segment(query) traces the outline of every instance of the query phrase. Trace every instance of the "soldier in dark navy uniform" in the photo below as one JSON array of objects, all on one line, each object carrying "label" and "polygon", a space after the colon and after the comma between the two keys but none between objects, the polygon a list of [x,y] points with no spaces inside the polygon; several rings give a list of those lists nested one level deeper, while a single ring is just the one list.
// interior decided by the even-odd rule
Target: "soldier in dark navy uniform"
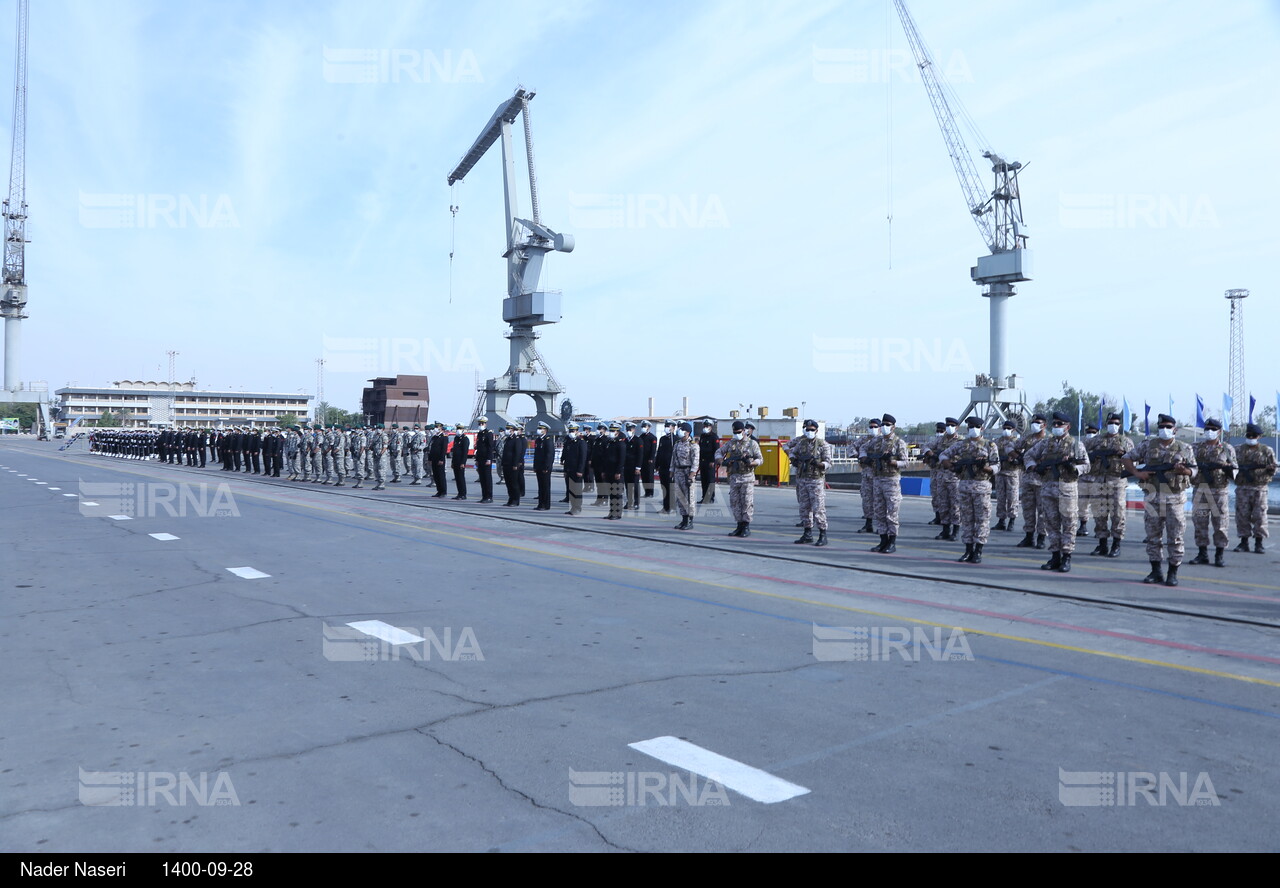
[{"label": "soldier in dark navy uniform", "polygon": [[671,463],[675,438],[675,425],[673,420],[665,420],[664,425],[664,435],[658,439],[656,446],[656,466],[659,477],[659,483],[662,490],[662,506],[660,514],[671,514],[672,471]]},{"label": "soldier in dark navy uniform", "polygon": [[493,503],[493,464],[495,457],[495,435],[487,428],[487,418],[481,416],[477,420],[478,430],[475,436],[474,458],[482,497],[480,503]]},{"label": "soldier in dark navy uniform", "polygon": [[527,436],[513,424],[508,426],[508,435],[503,447],[503,471],[508,494],[507,506],[518,507],[525,492],[524,465],[528,444]]},{"label": "soldier in dark navy uniform", "polygon": [[551,508],[551,475],[555,458],[555,446],[547,423],[539,421],[535,435],[534,448],[533,467],[538,490],[536,510],[548,512]]},{"label": "soldier in dark navy uniform", "polygon": [[437,422],[435,435],[431,438],[428,448],[428,458],[430,463],[433,480],[436,491],[432,498],[442,498],[447,496],[448,489],[445,468],[448,443],[448,436],[441,423]]},{"label": "soldier in dark navy uniform", "polygon": [[467,497],[465,467],[469,456],[470,446],[470,440],[466,434],[464,425],[458,424],[455,429],[455,434],[451,454],[451,461],[457,494],[453,499],[466,501]]}]

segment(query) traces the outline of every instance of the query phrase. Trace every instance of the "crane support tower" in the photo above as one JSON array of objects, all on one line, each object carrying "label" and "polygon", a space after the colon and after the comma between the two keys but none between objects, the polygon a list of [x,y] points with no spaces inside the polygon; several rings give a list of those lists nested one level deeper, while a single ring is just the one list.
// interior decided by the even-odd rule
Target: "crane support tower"
[{"label": "crane support tower", "polygon": [[0,298],[0,313],[5,323],[4,388],[8,391],[22,390],[20,371],[20,344],[21,322],[26,317],[27,287],[25,276],[25,257],[27,206],[25,196],[25,136],[27,81],[26,55],[28,22],[28,0],[18,0],[11,162],[9,189],[3,204],[4,233],[3,294]]},{"label": "crane support tower", "polygon": [[[572,252],[575,243],[572,235],[555,232],[541,223],[528,106],[536,92],[518,87],[513,96],[499,106],[465,155],[448,176],[449,186],[462,180],[495,142],[501,141],[505,205],[507,278],[507,295],[503,303],[503,320],[511,326],[505,335],[510,341],[510,364],[505,374],[484,383],[482,410],[493,429],[513,421],[508,412],[512,395],[529,395],[536,404],[536,414],[529,422],[546,422],[553,432],[562,432],[564,424],[556,403],[563,391],[537,349],[535,327],[560,321],[560,292],[538,289],[543,262],[549,251]],[[516,198],[516,166],[510,130],[517,116],[523,117],[532,219],[519,218]]]},{"label": "crane support tower", "polygon": [[1223,421],[1228,427],[1228,435],[1233,427],[1243,428],[1247,421],[1247,390],[1245,376],[1243,300],[1250,295],[1249,289],[1230,289],[1225,291],[1225,298],[1230,301],[1229,380],[1228,391],[1232,401],[1231,417],[1223,416]]},{"label": "crane support tower", "polygon": [[982,295],[990,300],[990,365],[988,374],[978,374],[970,390],[970,404],[961,415],[961,421],[974,414],[983,420],[985,428],[998,428],[1008,419],[1023,427],[1029,415],[1025,391],[1019,388],[1018,377],[1007,373],[1006,304],[1015,293],[1014,284],[1030,280],[1030,252],[1026,249],[1027,229],[1023,220],[1017,177],[1024,164],[1007,160],[988,150],[981,155],[990,163],[994,182],[989,192],[983,185],[972,155],[966,145],[933,60],[903,0],[893,0],[918,67],[970,213],[991,252],[978,258],[969,273],[973,282],[985,288]]}]

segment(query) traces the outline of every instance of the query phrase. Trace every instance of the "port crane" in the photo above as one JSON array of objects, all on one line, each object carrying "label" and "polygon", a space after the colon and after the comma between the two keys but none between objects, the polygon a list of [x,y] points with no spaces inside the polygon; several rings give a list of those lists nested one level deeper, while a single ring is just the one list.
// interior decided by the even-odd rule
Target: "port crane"
[{"label": "port crane", "polygon": [[1006,373],[1007,347],[1006,313],[1008,300],[1016,294],[1013,284],[1030,280],[1031,255],[1026,245],[1028,234],[1023,218],[1017,177],[1024,166],[985,149],[981,156],[991,164],[993,188],[985,189],[972,154],[966,145],[935,64],[903,0],[893,0],[913,54],[969,210],[990,252],[978,258],[969,273],[973,282],[985,288],[982,295],[990,300],[990,373],[978,374],[969,389],[971,402],[959,418],[962,422],[973,414],[982,419],[986,428],[1000,428],[1006,420],[1013,420],[1021,429],[1029,417],[1025,391],[1020,388],[1018,377]]}]

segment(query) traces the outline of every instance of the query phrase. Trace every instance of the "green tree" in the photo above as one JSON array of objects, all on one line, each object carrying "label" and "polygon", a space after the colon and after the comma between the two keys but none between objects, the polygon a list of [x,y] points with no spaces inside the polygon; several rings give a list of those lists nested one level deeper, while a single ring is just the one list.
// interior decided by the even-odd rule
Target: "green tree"
[{"label": "green tree", "polygon": [[278,426],[283,428],[284,427],[293,426],[298,424],[298,416],[293,413],[284,413],[276,415],[276,421]]},{"label": "green tree", "polygon": [[125,416],[123,412],[113,412],[105,409],[101,415],[94,424],[98,427],[120,427],[124,420]]},{"label": "green tree", "polygon": [[1059,411],[1069,417],[1073,434],[1081,434],[1084,428],[1076,428],[1078,418],[1081,414],[1081,406],[1083,402],[1083,426],[1097,422],[1099,402],[1105,403],[1107,408],[1104,413],[1119,409],[1119,399],[1104,393],[1096,394],[1072,387],[1065,379],[1062,384],[1062,394],[1036,403],[1034,412],[1043,414],[1048,419],[1054,411]]},{"label": "green tree", "polygon": [[7,418],[18,418],[20,428],[27,429],[31,428],[36,420],[36,405],[31,403],[14,402],[0,404],[0,417]]},{"label": "green tree", "polygon": [[1277,426],[1276,421],[1276,405],[1268,405],[1255,415],[1255,422],[1262,430],[1264,435],[1269,437],[1275,435]]}]

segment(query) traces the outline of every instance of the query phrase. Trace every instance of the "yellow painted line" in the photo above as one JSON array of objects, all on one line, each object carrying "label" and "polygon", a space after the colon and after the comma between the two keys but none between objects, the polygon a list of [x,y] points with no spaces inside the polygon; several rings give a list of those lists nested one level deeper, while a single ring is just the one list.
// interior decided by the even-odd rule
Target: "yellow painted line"
[{"label": "yellow painted line", "polygon": [[[1077,646],[1045,641],[940,622],[786,595],[624,565],[616,565],[592,559],[555,552],[449,531],[317,505],[290,501],[289,505],[342,515],[428,533],[549,557],[685,583],[690,583],[777,600],[943,628],[959,629],[967,633],[1057,650],[1094,656],[1200,675],[1280,688],[1280,681],[1266,679]],[[248,497],[279,503],[278,499],[252,493],[244,493]]]}]

